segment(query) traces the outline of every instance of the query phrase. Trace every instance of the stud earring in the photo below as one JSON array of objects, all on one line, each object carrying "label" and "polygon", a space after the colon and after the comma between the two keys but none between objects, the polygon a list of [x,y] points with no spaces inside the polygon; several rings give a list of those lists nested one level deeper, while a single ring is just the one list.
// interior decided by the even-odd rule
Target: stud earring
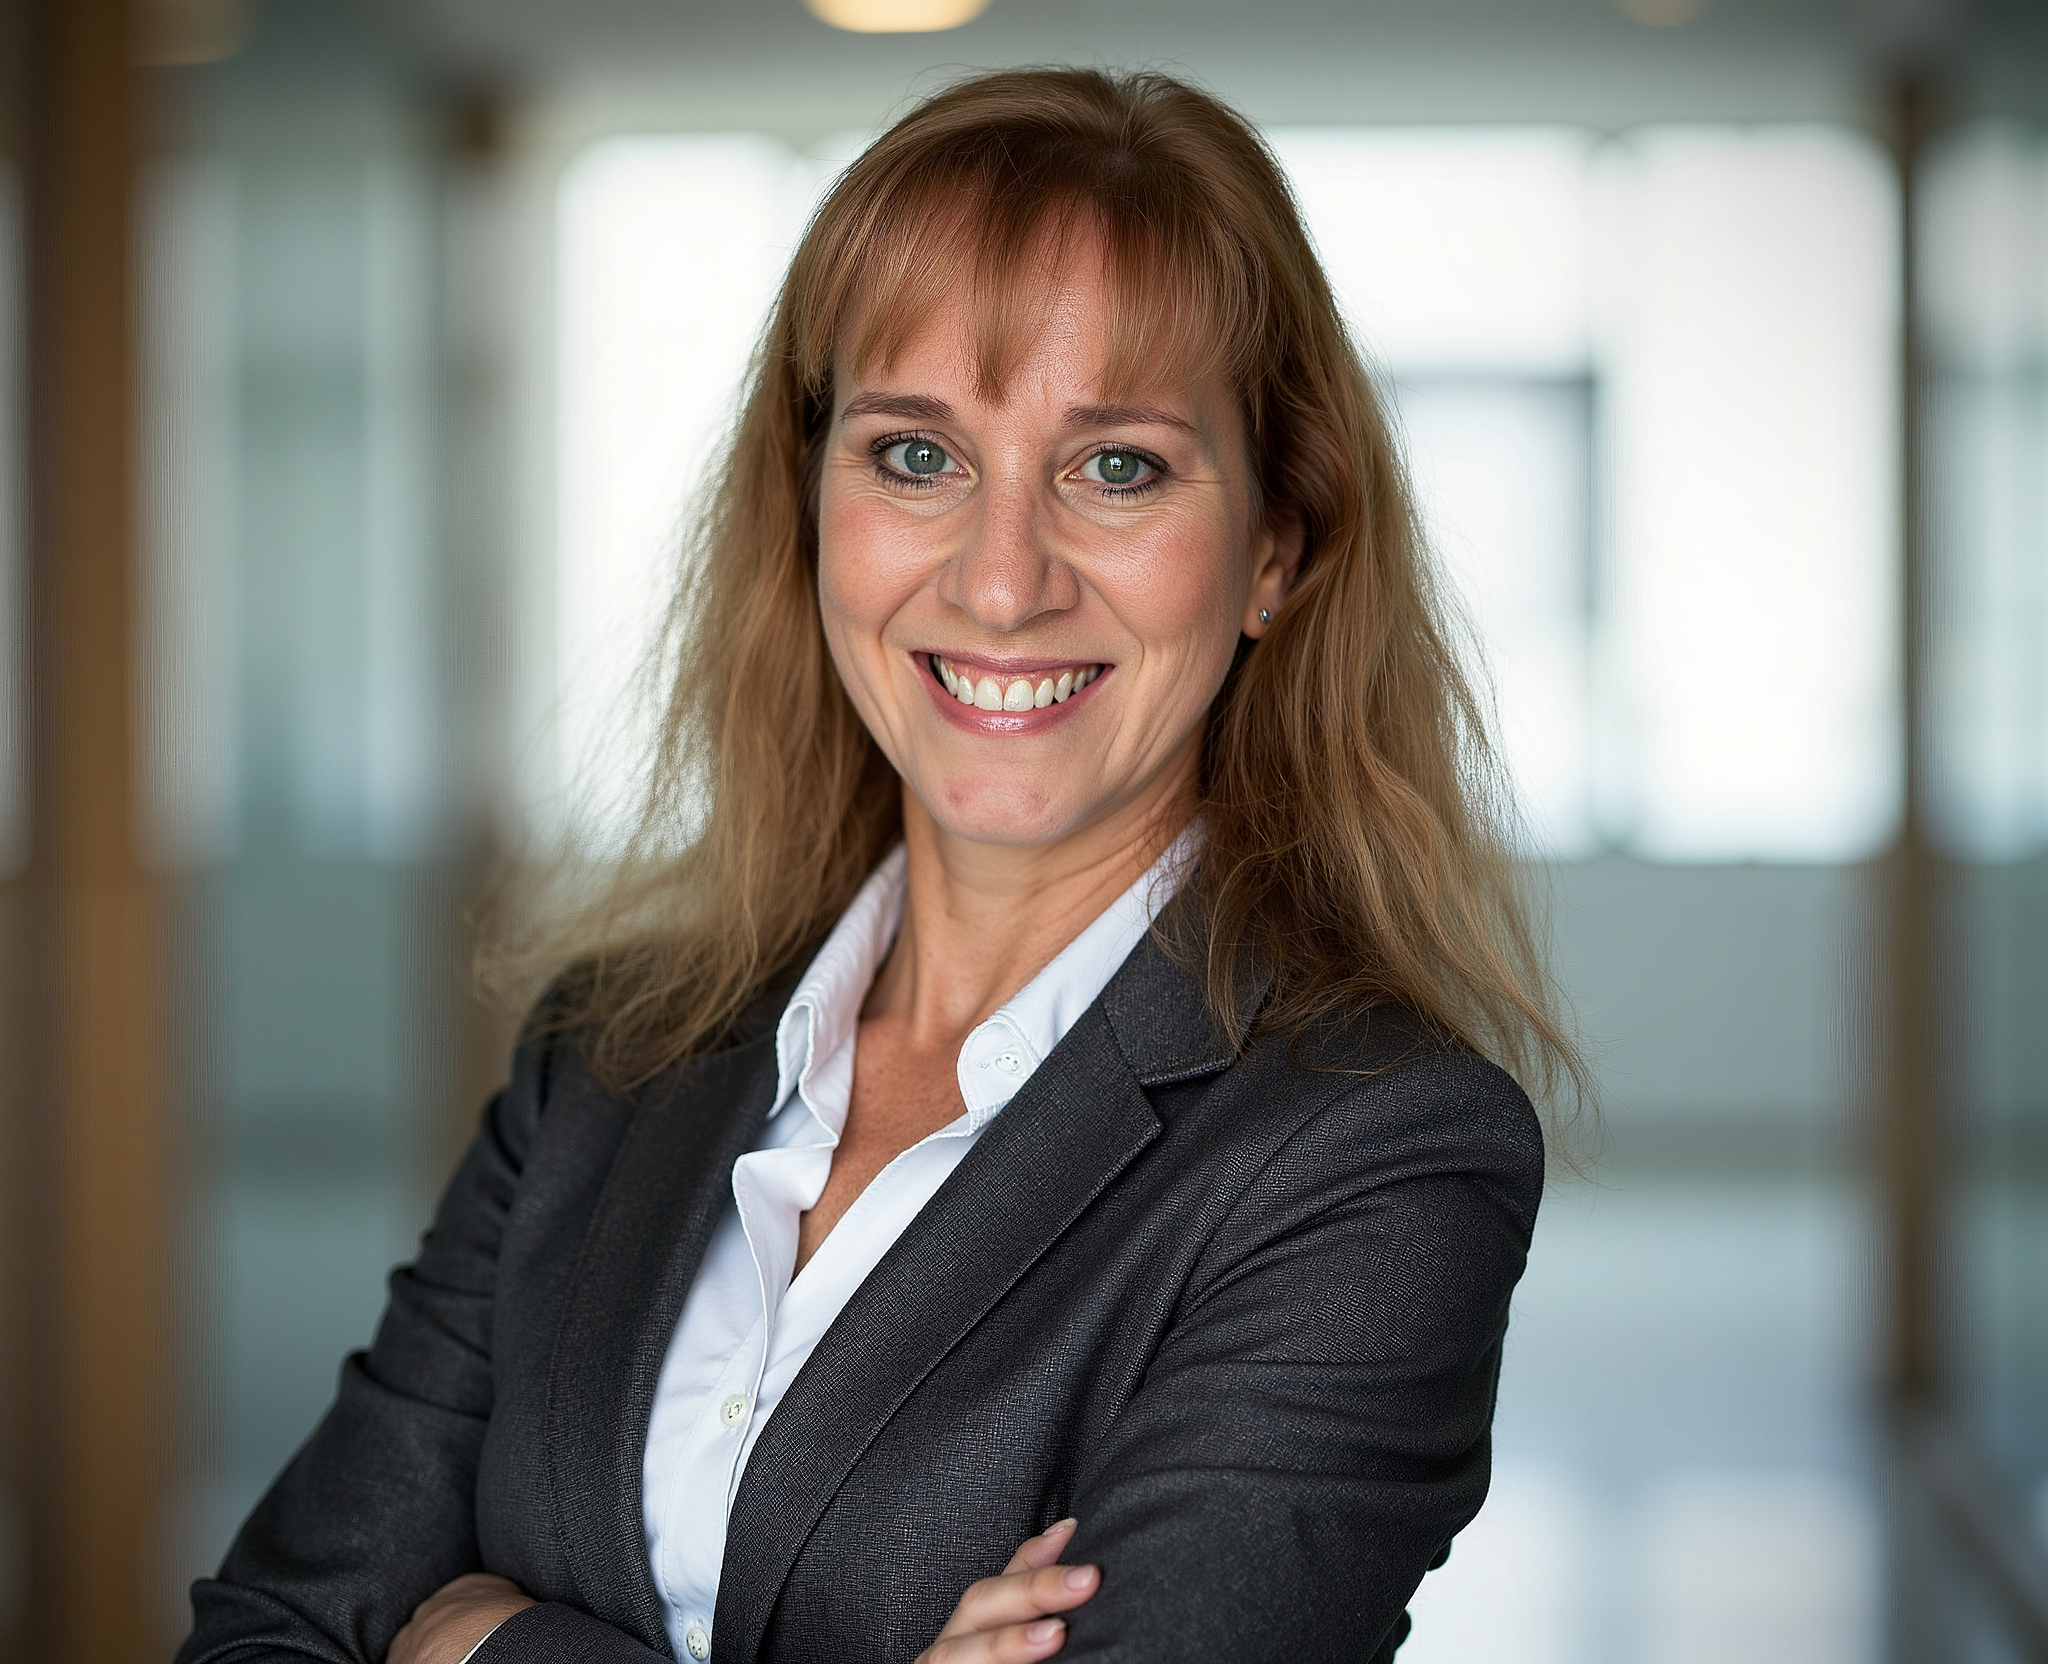
[{"label": "stud earring", "polygon": [[1272,620],[1269,609],[1261,608],[1258,612],[1258,618],[1262,626],[1270,626]]}]

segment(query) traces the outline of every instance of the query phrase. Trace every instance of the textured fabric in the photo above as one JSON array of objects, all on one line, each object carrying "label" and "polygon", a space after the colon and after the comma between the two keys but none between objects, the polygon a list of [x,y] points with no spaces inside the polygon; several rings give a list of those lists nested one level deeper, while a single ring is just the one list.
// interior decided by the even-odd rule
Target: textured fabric
[{"label": "textured fabric", "polygon": [[[1141,944],[847,1302],[761,1433],[731,1508],[714,1628],[718,1664],[903,1664],[929,1644],[968,1582],[999,1570],[1019,1540],[1071,1512],[1082,1522],[1068,1558],[1103,1566],[1101,1591],[1073,1615],[1062,1660],[1384,1660],[1418,1580],[1483,1501],[1501,1341],[1541,1191],[1541,1138],[1525,1096],[1493,1065],[1428,1043],[1398,1011],[1241,1044],[1251,1005],[1220,1033],[1194,981],[1150,939]],[[321,1659],[376,1664],[416,1603],[461,1571],[507,1575],[544,1604],[500,1626],[474,1664],[626,1663],[669,1654],[640,1519],[642,1446],[664,1351],[727,1197],[733,1162],[756,1141],[778,1086],[774,1030],[789,984],[769,992],[726,1044],[627,1097],[601,1091],[568,1043],[528,1042],[448,1192],[417,1262],[398,1273],[374,1346],[344,1366],[338,1402],[244,1527],[217,1579],[197,1584],[184,1664]]]},{"label": "textured fabric", "polygon": [[756,1145],[733,1168],[732,1197],[695,1277],[658,1379],[643,1461],[642,1504],[649,1555],[670,1644],[678,1656],[701,1654],[711,1640],[729,1508],[754,1443],[792,1381],[847,1300],[1003,1108],[1095,999],[1170,897],[1196,842],[1190,832],[1163,855],[1017,994],[965,1037],[955,1066],[964,1113],[894,1158],[869,1184],[792,1282],[801,1218],[821,1196],[850,1104],[860,1012],[901,923],[907,887],[906,860],[900,846],[872,875],[801,977],[777,1025],[777,1107]]}]

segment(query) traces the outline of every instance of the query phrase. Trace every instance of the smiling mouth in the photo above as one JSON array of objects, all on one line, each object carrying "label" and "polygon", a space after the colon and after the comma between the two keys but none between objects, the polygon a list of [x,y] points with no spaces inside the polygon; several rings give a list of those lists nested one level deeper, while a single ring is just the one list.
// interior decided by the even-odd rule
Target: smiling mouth
[{"label": "smiling mouth", "polygon": [[1100,664],[1083,664],[1041,669],[1030,675],[998,677],[932,653],[927,658],[933,674],[949,694],[964,704],[985,711],[1022,712],[1064,702],[1100,676],[1107,666]]}]

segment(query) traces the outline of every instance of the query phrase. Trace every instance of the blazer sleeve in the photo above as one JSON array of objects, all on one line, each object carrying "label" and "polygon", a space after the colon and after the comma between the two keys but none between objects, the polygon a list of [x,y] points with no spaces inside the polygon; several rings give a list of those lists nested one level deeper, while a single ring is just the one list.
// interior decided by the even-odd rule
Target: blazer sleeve
[{"label": "blazer sleeve", "polygon": [[392,1273],[389,1301],[371,1348],[344,1361],[336,1402],[242,1527],[217,1577],[193,1585],[194,1629],[177,1656],[179,1664],[276,1664],[313,1658],[335,1664],[382,1664],[394,1636],[420,1601],[454,1576],[481,1568],[474,1509],[478,1461],[493,1403],[492,1330],[498,1251],[545,1097],[548,1050],[529,1038],[515,1056],[512,1082],[486,1107],[477,1137],[448,1186],[416,1261]]},{"label": "blazer sleeve", "polygon": [[1104,1568],[1099,1594],[1072,1615],[1061,1663],[1238,1657],[1327,1661],[1388,1659],[1408,1629],[1404,1604],[1484,1500],[1490,1473],[1490,1427],[1510,1295],[1524,1264],[1542,1181],[1542,1139],[1526,1098],[1504,1073],[1468,1055],[1427,1058],[1355,1088],[1303,1125],[1249,1183],[1210,1244],[1173,1328],[1072,1503],[1081,1525],[1066,1558]]}]

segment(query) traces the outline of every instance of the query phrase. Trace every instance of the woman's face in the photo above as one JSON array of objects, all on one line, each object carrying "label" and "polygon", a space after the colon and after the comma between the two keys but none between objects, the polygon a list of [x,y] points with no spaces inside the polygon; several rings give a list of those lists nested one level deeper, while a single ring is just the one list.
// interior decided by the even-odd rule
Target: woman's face
[{"label": "woman's face", "polygon": [[857,375],[841,366],[820,484],[820,596],[824,628],[839,674],[870,732],[939,827],[963,840],[1014,846],[1044,845],[1125,815],[1168,811],[1195,781],[1204,717],[1231,662],[1240,633],[1263,634],[1259,609],[1278,610],[1296,553],[1256,523],[1241,416],[1224,386],[1158,387],[1109,405],[1099,390],[1109,298],[1091,248],[1058,274],[1049,273],[1045,327],[996,400],[978,393],[971,309],[963,296],[938,308],[887,368]]}]

